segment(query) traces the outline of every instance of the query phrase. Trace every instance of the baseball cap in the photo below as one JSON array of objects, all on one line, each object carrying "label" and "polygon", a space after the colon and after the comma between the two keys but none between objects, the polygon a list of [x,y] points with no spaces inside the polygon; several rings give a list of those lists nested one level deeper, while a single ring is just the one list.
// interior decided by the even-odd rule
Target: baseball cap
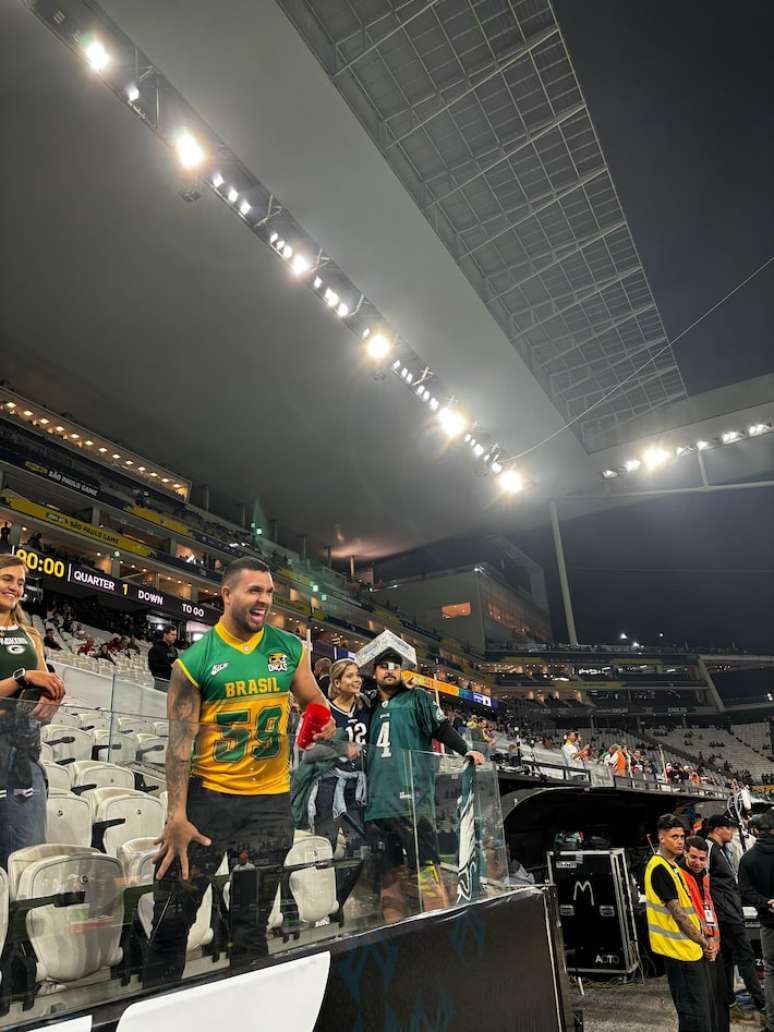
[{"label": "baseball cap", "polygon": [[397,652],[389,651],[379,656],[374,665],[376,666],[388,662],[395,663],[402,667],[403,663],[403,658]]},{"label": "baseball cap", "polygon": [[713,814],[707,818],[707,830],[713,830],[722,827],[728,827],[737,828],[739,823],[727,814]]},{"label": "baseball cap", "polygon": [[770,809],[753,817],[753,826],[759,831],[770,831],[774,830],[774,810]]}]

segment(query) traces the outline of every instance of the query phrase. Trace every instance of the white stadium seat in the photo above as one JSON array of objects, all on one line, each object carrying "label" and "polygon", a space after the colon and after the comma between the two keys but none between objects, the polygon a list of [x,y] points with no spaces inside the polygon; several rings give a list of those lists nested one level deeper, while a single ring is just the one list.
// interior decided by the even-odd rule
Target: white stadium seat
[{"label": "white stadium seat", "polygon": [[167,743],[167,739],[161,737],[157,735],[143,732],[139,732],[136,736],[137,742],[137,746],[135,752],[135,761],[139,763],[144,763],[154,765],[163,765],[165,761]]},{"label": "white stadium seat", "polygon": [[139,838],[158,838],[163,828],[163,809],[160,801],[147,793],[119,788],[98,788],[91,793],[92,811],[94,815],[95,835],[99,835],[101,825],[105,825],[102,831],[103,847],[106,853],[116,857],[119,846],[128,841]]},{"label": "white stadium seat", "polygon": [[42,761],[41,765],[45,774],[49,789],[49,795],[52,790],[57,790],[69,792],[71,787],[72,782],[70,768],[73,765],[67,765],[63,766],[58,764]]},{"label": "white stadium seat", "polygon": [[37,981],[73,982],[119,962],[121,958],[120,939],[123,919],[122,874],[118,860],[91,848],[63,845],[41,845],[15,851],[9,858],[8,870],[11,900],[29,900],[70,892],[84,892],[84,901],[61,907],[47,905],[31,910],[26,917],[27,934],[37,962]]},{"label": "white stadium seat", "polygon": [[[319,870],[312,868],[291,874],[289,879],[291,892],[296,902],[300,920],[310,923],[314,923],[336,912],[339,907],[336,894],[336,875],[334,867]],[[333,859],[332,847],[327,838],[310,835],[298,838],[286,856],[285,867]]]},{"label": "white stadium seat", "polygon": [[53,790],[49,794],[46,805],[47,813],[47,843],[71,846],[91,847],[92,839],[92,826],[91,811],[88,801],[69,792]]},{"label": "white stadium seat", "polygon": [[93,742],[92,733],[86,731],[79,727],[75,727],[55,723],[42,727],[41,739],[48,744],[53,751],[53,758],[58,762],[91,759]]},{"label": "white stadium seat", "polygon": [[[134,789],[134,776],[131,770],[125,767],[112,763],[95,760],[86,760],[73,763],[71,775],[73,788],[76,789],[88,786],[95,788],[120,787],[126,789]],[[82,792],[77,794],[86,794]]]}]

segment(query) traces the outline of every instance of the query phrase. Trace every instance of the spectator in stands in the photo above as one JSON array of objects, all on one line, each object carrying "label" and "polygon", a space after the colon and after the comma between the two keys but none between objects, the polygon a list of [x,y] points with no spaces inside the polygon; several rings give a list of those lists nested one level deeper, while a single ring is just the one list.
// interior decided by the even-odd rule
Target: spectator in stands
[{"label": "spectator in stands", "polygon": [[136,641],[135,635],[131,635],[129,639],[126,643],[125,650],[126,654],[128,655],[132,652],[139,654],[140,650],[139,646]]},{"label": "spectator in stands", "polygon": [[[366,780],[361,749],[367,743],[371,717],[371,705],[361,692],[363,682],[356,663],[344,658],[331,664],[329,693],[331,710],[337,729],[335,740],[313,745],[302,752],[302,761],[293,773],[291,784],[291,803],[296,827],[309,830],[328,839],[334,852],[341,835],[348,859],[360,854],[365,841],[361,833],[366,795]],[[337,900],[341,909],[356,885],[362,869],[361,864],[336,871]]]},{"label": "spectator in stands", "polygon": [[178,656],[178,651],[174,644],[177,634],[174,625],[168,625],[163,629],[161,637],[152,645],[148,653],[148,663],[149,669],[154,679],[155,687],[165,692],[171,675],[172,666]]},{"label": "spectator in stands", "polygon": [[747,937],[741,900],[728,846],[737,831],[737,823],[726,814],[714,814],[707,819],[707,840],[710,851],[709,869],[712,898],[719,922],[721,945],[721,957],[726,973],[728,1005],[731,1009],[731,1016],[744,1019],[746,1013],[737,1002],[734,987],[734,966],[738,967],[741,976],[758,1012],[765,1011],[765,999],[756,974],[753,951]]},{"label": "spectator in stands", "polygon": [[695,912],[685,877],[677,863],[684,853],[685,832],[680,820],[672,814],[664,814],[657,822],[659,850],[648,862],[644,877],[648,932],[651,950],[663,958],[671,995],[678,1017],[679,1032],[704,1032],[712,1029],[709,985],[703,959],[712,956],[712,948],[702,932],[700,919]]},{"label": "spectator in stands", "polygon": [[742,856],[739,866],[739,888],[743,904],[756,907],[760,927],[765,979],[765,993],[767,1008],[767,1029],[774,1031],[774,810],[768,810],[754,819],[754,831],[758,838],[753,847]]},{"label": "spectator in stands", "polygon": [[315,662],[313,672],[321,691],[327,697],[329,693],[330,683],[330,678],[331,660],[326,657],[322,657]]},{"label": "spectator in stands", "polygon": [[582,747],[580,737],[577,732],[569,732],[562,747],[562,751],[566,764],[571,767],[583,767],[583,761],[587,759],[589,754],[589,747]]},{"label": "spectator in stands", "polygon": [[27,547],[42,552],[43,548],[40,531],[37,531],[28,537],[26,544]]},{"label": "spectator in stands", "polygon": [[729,1014],[725,971],[719,958],[720,944],[719,927],[711,896],[708,868],[708,847],[706,841],[698,836],[688,836],[685,842],[685,850],[680,863],[685,875],[695,912],[699,919],[702,931],[711,949],[711,954],[705,957],[704,961],[709,988],[713,1032],[729,1032]]},{"label": "spectator in stands", "polygon": [[96,654],[96,660],[106,660],[115,666],[115,661],[112,656],[110,647],[108,643],[104,642],[98,647]]},{"label": "spectator in stands", "polygon": [[61,646],[55,638],[53,628],[47,626],[43,640],[44,647],[54,650],[61,650]]},{"label": "spectator in stands", "polygon": [[78,649],[78,655],[94,656],[96,652],[94,639],[88,637]]},{"label": "spectator in stands", "polygon": [[0,554],[6,554],[11,551],[10,534],[11,527],[7,522],[0,529]]},{"label": "spectator in stands", "polygon": [[[269,624],[274,585],[268,567],[258,559],[236,559],[225,569],[221,590],[225,608],[223,619],[199,639],[174,663],[167,701],[170,734],[166,762],[169,815],[161,835],[155,890],[153,928],[142,979],[145,986],[168,986],[182,977],[186,960],[186,941],[202,900],[224,857],[246,856],[240,871],[233,871],[229,960],[233,971],[268,955],[266,928],[280,882],[278,871],[293,840],[289,792],[288,696],[291,691],[304,709],[298,738],[310,737],[321,716],[325,721],[315,740],[332,738],[336,731],[327,702],[314,680],[308,656],[298,638]],[[230,725],[217,725],[215,716],[228,713],[229,690],[236,684],[248,689],[240,702],[247,726],[260,729],[260,747],[240,749],[237,757],[222,758],[223,731]],[[273,683],[273,694],[249,689]],[[259,878],[255,864],[264,867]]]},{"label": "spectator in stands", "polygon": [[[20,604],[25,590],[26,568],[14,555],[0,556],[0,866],[6,868],[9,853],[17,849],[44,843],[46,838],[46,784],[40,764],[40,723],[50,721],[64,697],[64,684],[58,675],[47,670],[41,637],[29,624]],[[20,701],[31,696],[31,701]]]}]

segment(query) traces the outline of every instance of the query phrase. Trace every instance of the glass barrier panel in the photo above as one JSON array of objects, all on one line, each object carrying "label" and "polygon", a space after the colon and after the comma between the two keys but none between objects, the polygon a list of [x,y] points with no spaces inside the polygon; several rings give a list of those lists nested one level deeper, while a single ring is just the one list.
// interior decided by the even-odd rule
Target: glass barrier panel
[{"label": "glass barrier panel", "polygon": [[407,875],[408,890],[405,894],[418,912],[441,909],[498,894],[508,888],[508,861],[500,801],[496,766],[488,761],[477,767],[460,757],[430,752],[408,752],[408,780],[404,790],[401,785],[396,797],[403,800],[409,824],[414,828],[414,845],[411,867]]}]

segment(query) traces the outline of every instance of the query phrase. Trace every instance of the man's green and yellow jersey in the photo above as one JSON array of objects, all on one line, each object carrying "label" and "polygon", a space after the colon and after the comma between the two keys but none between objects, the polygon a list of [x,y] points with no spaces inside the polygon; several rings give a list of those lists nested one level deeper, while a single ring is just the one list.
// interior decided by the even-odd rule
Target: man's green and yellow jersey
[{"label": "man's green and yellow jersey", "polygon": [[221,621],[188,649],[176,661],[183,673],[201,693],[200,728],[196,739],[191,773],[201,778],[204,787],[213,791],[236,795],[279,794],[289,791],[289,753],[288,736],[289,692],[294,674],[303,656],[303,644],[297,637],[267,624],[247,642],[235,638],[225,629]]},{"label": "man's green and yellow jersey", "polygon": [[433,697],[422,688],[403,689],[386,701],[377,701],[372,711],[367,756],[368,795],[365,820],[410,816],[418,808],[432,810],[434,797],[433,773],[437,762],[432,752],[432,740],[446,718]]}]

